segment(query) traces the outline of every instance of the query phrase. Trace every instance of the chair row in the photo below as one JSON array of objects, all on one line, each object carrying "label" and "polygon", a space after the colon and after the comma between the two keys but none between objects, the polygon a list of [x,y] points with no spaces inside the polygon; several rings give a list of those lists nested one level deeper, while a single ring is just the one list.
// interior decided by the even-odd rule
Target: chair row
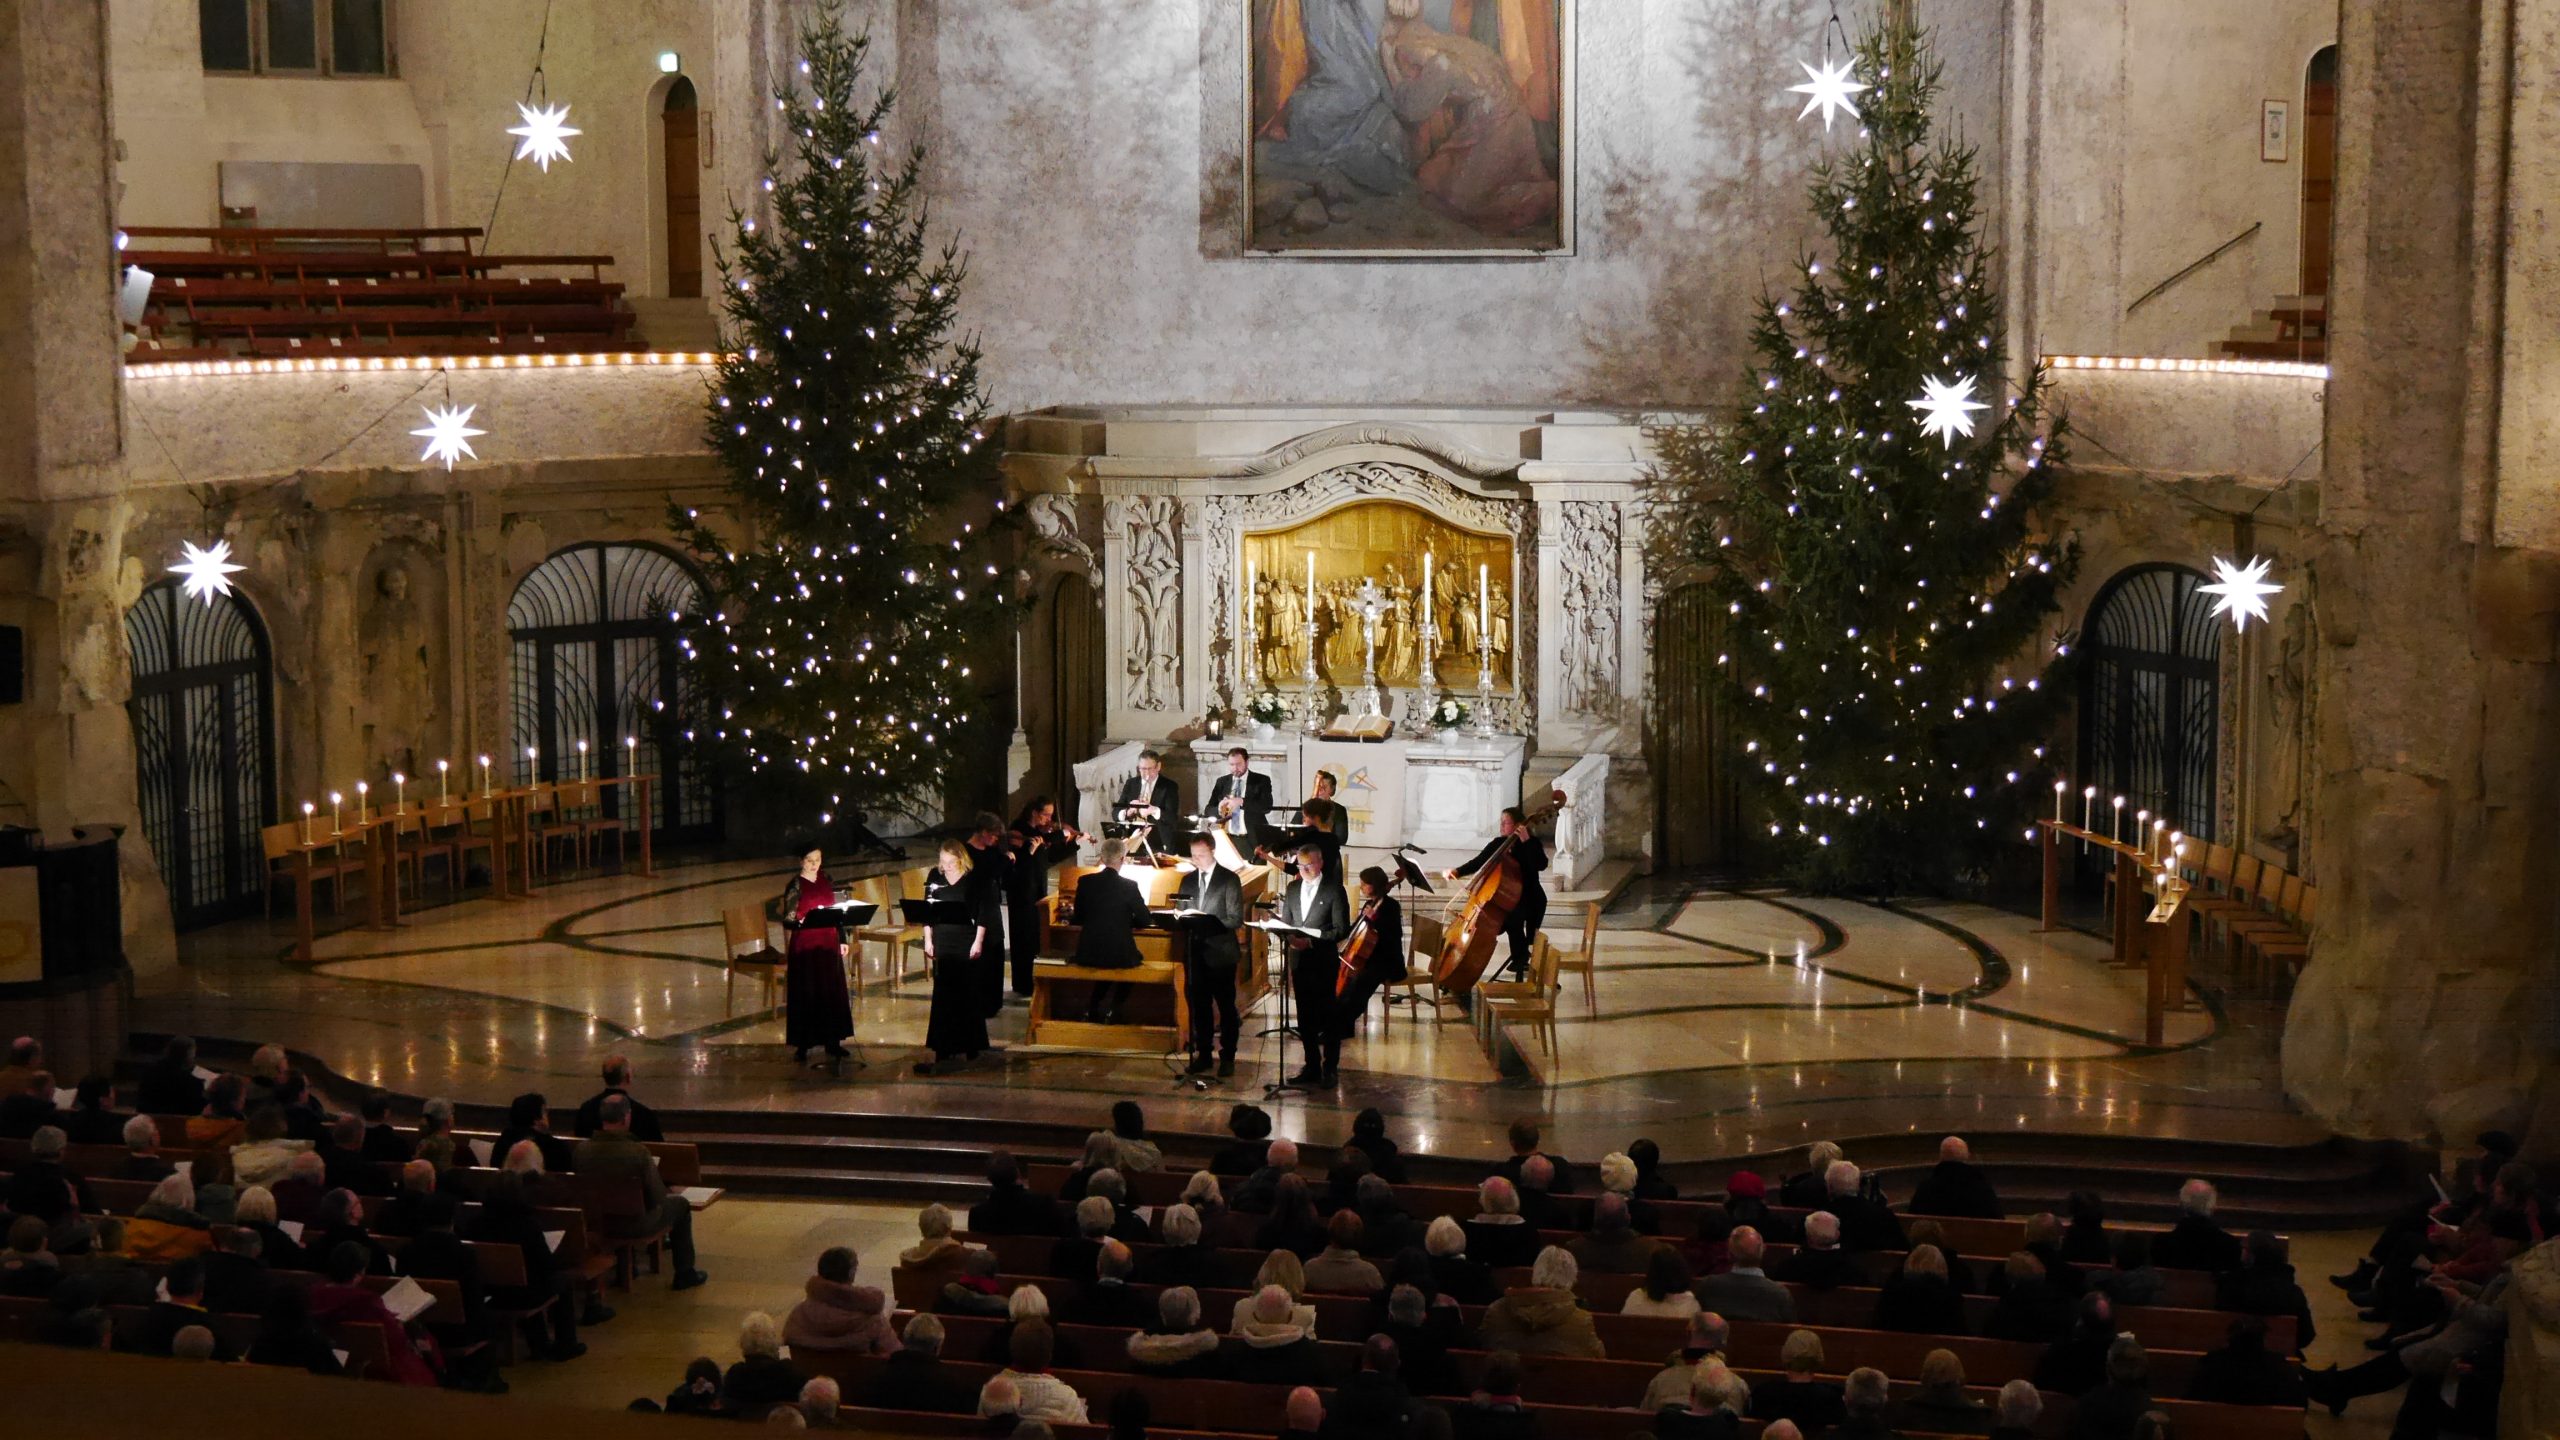
[{"label": "chair row", "polygon": [[[600,780],[540,783],[505,797],[465,797],[437,803],[421,802],[398,812],[374,812],[374,823],[389,828],[393,862],[414,895],[420,892],[429,862],[442,861],[448,894],[459,894],[471,855],[486,854],[494,870],[500,844],[518,844],[518,837],[500,834],[503,803],[523,810],[536,876],[549,875],[556,852],[583,870],[608,835],[615,841],[618,863],[628,863],[630,820],[607,800],[616,787]],[[346,879],[367,874],[372,829],[325,829],[313,821],[288,821],[263,828],[261,841],[268,862],[267,915],[273,919],[275,887],[283,885],[298,889],[324,882],[330,885],[332,913],[343,913]]]},{"label": "chair row", "polygon": [[2310,959],[2310,936],[2318,906],[2318,888],[2285,868],[2221,843],[2207,843],[2201,859],[2186,871],[2190,887],[2188,905],[2209,944],[2218,932],[2227,958],[2236,965],[2252,961],[2269,970],[2280,964],[2297,973]]}]

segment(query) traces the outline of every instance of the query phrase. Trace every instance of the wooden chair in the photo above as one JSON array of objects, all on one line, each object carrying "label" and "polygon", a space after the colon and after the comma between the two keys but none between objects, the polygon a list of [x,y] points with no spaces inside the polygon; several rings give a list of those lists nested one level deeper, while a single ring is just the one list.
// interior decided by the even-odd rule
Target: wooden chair
[{"label": "wooden chair", "polygon": [[2262,940],[2278,939],[2298,933],[2292,916],[2301,905],[2302,882],[2299,877],[2275,867],[2267,867],[2260,880],[2261,898],[2267,903],[2247,914],[2231,916],[2225,923],[2227,942],[2235,962],[2241,960]]},{"label": "wooden chair", "polygon": [[1556,1051],[1554,1027],[1559,989],[1556,948],[1540,933],[1533,944],[1529,979],[1523,982],[1480,982],[1476,988],[1479,1034],[1489,1057],[1494,1054],[1494,1039],[1502,1023],[1529,1023],[1536,1028],[1544,1048],[1551,1057]]},{"label": "wooden chair", "polygon": [[2306,882],[2297,882],[2297,893],[2288,911],[2292,924],[2286,931],[2250,936],[2246,942],[2269,966],[2281,962],[2297,973],[2308,961],[2310,950],[2310,933],[2316,916],[2318,888]]},{"label": "wooden chair", "polygon": [[615,1289],[630,1290],[640,1256],[646,1255],[651,1274],[660,1273],[668,1227],[646,1202],[644,1190],[637,1179],[572,1176],[579,1208],[587,1216],[589,1244],[606,1246],[612,1254]]},{"label": "wooden chair", "polygon": [[584,842],[575,822],[562,816],[560,801],[561,786],[536,783],[524,803],[525,824],[528,843],[532,845],[535,873],[547,876],[551,871],[551,852],[555,845],[567,845],[573,866],[584,868]]},{"label": "wooden chair", "polygon": [[923,926],[902,923],[895,904],[898,899],[923,899],[927,870],[918,868],[873,878],[874,893],[866,897],[882,906],[872,925],[854,931],[854,945],[865,948],[874,941],[884,946],[883,962],[893,990],[921,972],[906,971],[901,958],[906,947],[914,946],[920,957],[926,933]]},{"label": "wooden chair", "polygon": [[[567,816],[563,823],[574,830],[581,856],[594,856],[602,835],[612,833],[617,847],[617,866],[628,866],[629,834],[625,819],[618,814],[608,815],[604,810],[605,787],[591,780],[561,786],[561,808]],[[630,790],[626,787],[622,793],[624,799],[633,803]]]},{"label": "wooden chair", "polygon": [[734,1016],[734,987],[741,972],[762,979],[766,1009],[770,1009],[785,966],[785,955],[771,947],[766,916],[761,906],[751,903],[723,909],[722,916],[726,954],[726,984],[724,994],[724,1016]]},{"label": "wooden chair", "polygon": [[1588,1013],[1596,1014],[1596,990],[1594,965],[1602,906],[1598,900],[1582,902],[1583,914],[1579,947],[1556,949],[1556,962],[1560,985],[1562,975],[1577,972],[1581,975]]},{"label": "wooden chair", "polygon": [[1382,1006],[1385,1016],[1391,1019],[1399,999],[1393,992],[1402,990],[1401,1003],[1409,1005],[1429,1004],[1435,1011],[1435,1022],[1441,1018],[1441,1001],[1432,979],[1432,965],[1445,941],[1445,925],[1439,918],[1412,916],[1406,921],[1410,951],[1404,976],[1385,985]]},{"label": "wooden chair", "polygon": [[342,846],[332,844],[313,852],[307,872],[298,853],[301,847],[301,822],[295,821],[263,827],[262,843],[269,870],[265,897],[267,918],[274,918],[273,895],[278,882],[297,888],[327,880],[332,894],[331,914],[343,914],[345,876],[362,868],[359,862],[349,861]]}]

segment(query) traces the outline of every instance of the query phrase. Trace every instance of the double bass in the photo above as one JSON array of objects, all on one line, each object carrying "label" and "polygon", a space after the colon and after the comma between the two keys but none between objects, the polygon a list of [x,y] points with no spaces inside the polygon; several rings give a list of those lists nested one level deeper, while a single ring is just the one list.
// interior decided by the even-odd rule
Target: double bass
[{"label": "double bass", "polygon": [[1431,971],[1436,989],[1461,999],[1476,985],[1489,964],[1524,890],[1520,870],[1510,851],[1523,830],[1549,820],[1568,803],[1563,791],[1551,791],[1548,805],[1527,815],[1523,828],[1504,838],[1475,877]]}]

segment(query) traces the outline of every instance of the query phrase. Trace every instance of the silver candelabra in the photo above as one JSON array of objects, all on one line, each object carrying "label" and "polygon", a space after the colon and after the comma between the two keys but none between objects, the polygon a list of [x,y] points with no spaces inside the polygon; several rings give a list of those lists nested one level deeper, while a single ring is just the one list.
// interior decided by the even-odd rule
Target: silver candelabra
[{"label": "silver candelabra", "polygon": [[1492,716],[1492,706],[1494,691],[1491,676],[1491,661],[1492,649],[1489,628],[1480,636],[1479,653],[1479,670],[1476,688],[1476,700],[1470,730],[1479,739],[1490,739],[1495,734]]},{"label": "silver candelabra", "polygon": [[1325,719],[1320,692],[1321,679],[1316,660],[1318,643],[1317,596],[1311,586],[1308,598],[1306,630],[1306,657],[1301,673],[1301,681],[1305,688],[1304,713],[1301,726],[1306,733],[1312,735],[1321,731]]}]

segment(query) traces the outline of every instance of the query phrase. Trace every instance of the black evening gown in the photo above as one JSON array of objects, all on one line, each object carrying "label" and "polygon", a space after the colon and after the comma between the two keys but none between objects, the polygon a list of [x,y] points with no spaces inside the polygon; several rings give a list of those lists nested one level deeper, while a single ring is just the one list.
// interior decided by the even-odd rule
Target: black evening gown
[{"label": "black evening gown", "polygon": [[955,885],[945,881],[938,870],[927,875],[926,899],[937,901],[956,898],[969,904],[976,918],[967,923],[934,925],[929,928],[935,953],[926,1043],[937,1058],[975,1055],[989,1048],[985,1003],[987,985],[985,956],[973,961],[969,955],[979,923],[993,927],[997,922],[993,887],[972,885],[968,876]]},{"label": "black evening gown", "polygon": [[846,933],[838,927],[825,925],[801,927],[800,916],[833,903],[840,897],[823,871],[812,884],[795,875],[784,892],[780,908],[791,931],[786,960],[786,1043],[796,1050],[838,1045],[854,1033],[842,951]]},{"label": "black evening gown", "polygon": [[[961,883],[974,912],[984,914],[988,929],[977,965],[982,989],[982,1014],[989,1018],[1003,1009],[1007,979],[1007,949],[1002,918],[1004,896],[1009,883],[1009,858],[1001,845],[971,850],[972,867]],[[1023,994],[1029,994],[1029,975],[1025,973]]]}]

